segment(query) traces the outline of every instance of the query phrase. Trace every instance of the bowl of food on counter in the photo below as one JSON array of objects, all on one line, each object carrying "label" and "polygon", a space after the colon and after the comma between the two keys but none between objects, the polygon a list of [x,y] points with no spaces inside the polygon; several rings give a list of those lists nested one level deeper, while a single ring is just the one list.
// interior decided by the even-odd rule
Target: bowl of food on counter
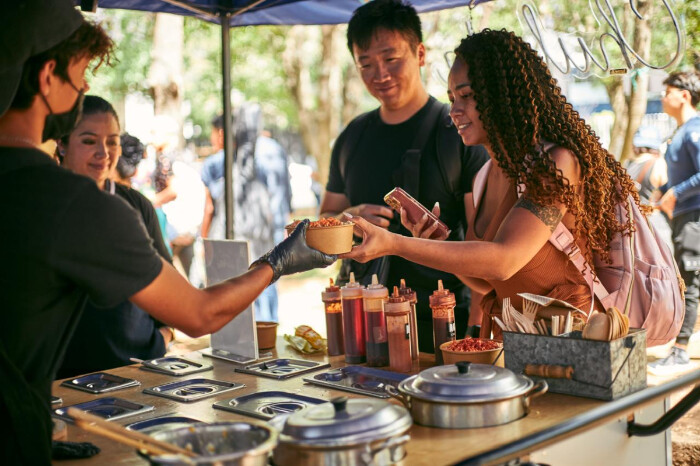
[{"label": "bowl of food on counter", "polygon": [[502,342],[496,341],[491,339],[466,337],[466,338],[443,343],[440,347],[443,357],[444,364],[453,364],[459,361],[466,361],[481,364],[490,364],[504,367],[503,346]]},{"label": "bowl of food on counter", "polygon": [[[354,222],[346,222],[330,217],[310,222],[306,234],[306,242],[308,246],[327,254],[340,254],[349,252],[352,248]],[[287,234],[291,234],[302,220],[296,220],[285,227]]]}]

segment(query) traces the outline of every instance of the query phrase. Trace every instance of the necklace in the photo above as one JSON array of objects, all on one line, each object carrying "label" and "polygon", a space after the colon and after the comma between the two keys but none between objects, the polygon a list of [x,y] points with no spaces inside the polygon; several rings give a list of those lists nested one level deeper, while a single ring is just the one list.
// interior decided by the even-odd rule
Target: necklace
[{"label": "necklace", "polygon": [[31,146],[33,148],[38,150],[42,150],[39,144],[38,144],[33,140],[27,137],[9,135],[5,134],[0,134],[0,141],[4,141],[12,143],[19,143]]}]

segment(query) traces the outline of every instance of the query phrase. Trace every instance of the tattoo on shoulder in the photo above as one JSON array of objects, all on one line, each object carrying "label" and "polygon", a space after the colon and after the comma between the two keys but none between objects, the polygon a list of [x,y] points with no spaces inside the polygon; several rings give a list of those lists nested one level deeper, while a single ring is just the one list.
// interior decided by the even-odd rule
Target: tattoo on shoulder
[{"label": "tattoo on shoulder", "polygon": [[515,207],[523,208],[530,211],[548,227],[553,232],[561,220],[563,215],[559,209],[554,206],[544,206],[533,201],[525,197],[522,197],[516,202]]}]

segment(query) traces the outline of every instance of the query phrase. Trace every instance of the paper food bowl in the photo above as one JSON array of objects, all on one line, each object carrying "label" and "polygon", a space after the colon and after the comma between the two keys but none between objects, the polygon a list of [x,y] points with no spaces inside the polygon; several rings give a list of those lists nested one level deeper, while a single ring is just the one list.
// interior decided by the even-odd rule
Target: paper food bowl
[{"label": "paper food bowl", "polygon": [[256,324],[258,347],[260,349],[270,349],[276,347],[276,340],[278,323],[276,322],[258,321]]},{"label": "paper food bowl", "polygon": [[504,367],[504,359],[502,342],[499,347],[491,350],[479,351],[453,351],[446,348],[453,342],[446,342],[440,345],[440,349],[442,352],[444,364],[453,364],[460,361],[466,361],[481,364],[492,364],[500,367]]},{"label": "paper food bowl", "polygon": [[[316,227],[313,224],[308,227],[306,234],[306,242],[308,246],[327,254],[335,254],[348,253],[352,248],[354,222],[348,222],[341,225],[334,226]],[[286,228],[288,235],[293,232],[296,225],[288,225]]]}]

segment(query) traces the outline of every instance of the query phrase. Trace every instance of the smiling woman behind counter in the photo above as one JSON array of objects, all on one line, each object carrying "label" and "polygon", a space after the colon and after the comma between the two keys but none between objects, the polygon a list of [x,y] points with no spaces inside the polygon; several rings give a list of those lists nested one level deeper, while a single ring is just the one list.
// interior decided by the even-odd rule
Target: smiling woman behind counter
[{"label": "smiling woman behind counter", "polygon": [[425,219],[411,225],[402,211],[402,223],[416,236],[412,238],[392,234],[356,217],[352,218],[363,231],[364,242],[343,256],[363,262],[384,255],[397,255],[420,264],[455,274],[473,289],[486,294],[481,304],[483,314],[481,336],[490,337],[492,316],[500,314],[500,303],[507,297],[520,309],[523,300],[516,294],[525,291],[564,300],[582,309],[590,309],[591,294],[584,278],[567,256],[547,241],[560,220],[572,232],[579,247],[590,264],[594,252],[606,258],[613,235],[619,231],[628,231],[629,227],[618,222],[613,207],[631,195],[640,203],[633,182],[613,156],[602,147],[596,135],[566,100],[544,62],[528,44],[511,32],[486,29],[462,40],[448,78],[448,96],[452,105],[450,115],[465,145],[484,145],[491,159],[475,179],[473,192],[466,195],[465,204],[468,227],[465,242],[446,242],[427,239],[435,228]]}]

